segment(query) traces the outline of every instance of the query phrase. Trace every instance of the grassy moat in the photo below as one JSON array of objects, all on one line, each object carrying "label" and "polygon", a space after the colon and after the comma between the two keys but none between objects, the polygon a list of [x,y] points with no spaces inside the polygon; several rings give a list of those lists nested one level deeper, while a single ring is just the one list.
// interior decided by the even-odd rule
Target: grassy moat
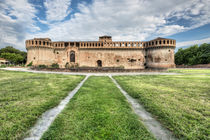
[{"label": "grassy moat", "polygon": [[[145,108],[149,112],[179,139],[197,140],[198,139],[207,140],[209,135],[210,109],[210,105],[209,101],[210,95],[210,69],[169,69],[168,72],[179,73],[178,75],[152,75],[130,76],[114,76],[114,78],[128,94],[139,101]],[[139,118],[134,112],[126,99],[109,77],[105,76],[96,77],[91,75],[88,79],[55,120],[43,136],[42,139],[143,139],[155,139],[153,135],[148,131]],[[28,135],[28,131],[35,123],[42,113],[59,104],[60,101],[84,79],[84,76],[79,76],[56,74],[39,74],[24,72],[0,71],[0,139],[21,139]]]},{"label": "grassy moat", "polygon": [[131,109],[125,98],[111,80],[110,78],[106,77],[90,77],[70,102],[63,112],[61,113],[43,137],[43,139],[91,139],[135,139],[154,139],[150,133],[145,128]]},{"label": "grassy moat", "polygon": [[42,113],[51,108],[55,106],[65,97],[66,97],[69,91],[73,90],[76,86],[85,76],[71,76],[67,75],[45,74],[37,74],[21,72],[16,72],[4,71],[0,70],[0,112],[0,139],[18,139],[23,138],[28,130],[35,124],[36,120],[40,117]]},{"label": "grassy moat", "polygon": [[178,138],[191,139],[208,139],[209,130],[210,112],[209,113],[210,107],[209,99],[210,97],[210,75],[196,75],[173,75],[167,76],[163,75],[149,76],[116,76],[115,78],[119,83],[122,87],[125,90],[133,97],[139,100],[140,103],[143,104],[147,111],[151,113],[167,128],[173,132]]}]

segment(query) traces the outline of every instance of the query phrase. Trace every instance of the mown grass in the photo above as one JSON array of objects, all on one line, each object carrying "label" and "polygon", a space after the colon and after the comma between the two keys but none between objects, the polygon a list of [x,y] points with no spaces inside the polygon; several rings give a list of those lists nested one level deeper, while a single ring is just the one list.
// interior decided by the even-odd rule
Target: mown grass
[{"label": "mown grass", "polygon": [[164,126],[171,130],[178,138],[193,140],[199,140],[197,139],[206,140],[209,138],[210,126],[210,101],[209,103],[210,95],[210,76],[200,75],[178,75],[168,76],[160,75],[158,76],[116,76],[114,77],[121,86],[125,90],[133,97],[138,99],[140,103],[144,105],[147,111],[151,112],[156,118],[162,122]]},{"label": "mown grass", "polygon": [[176,69],[168,69],[167,73],[168,72],[180,73],[184,73],[188,74],[186,73],[191,74],[189,73],[194,74],[210,74],[210,69],[189,69],[191,68],[187,69],[189,68],[185,69],[178,68]]},{"label": "mown grass", "polygon": [[37,74],[22,72],[18,72],[4,71],[0,70],[0,139],[20,139],[24,137],[26,133],[34,124],[37,119],[42,113],[51,108],[57,105],[70,91],[74,89],[77,85],[84,77],[82,76],[73,76],[53,74]]},{"label": "mown grass", "polygon": [[133,112],[125,98],[111,80],[110,78],[106,77],[90,77],[84,84],[78,92],[72,99],[67,106],[55,120],[47,132],[43,135],[42,140],[55,139],[60,139],[64,140],[75,139],[91,139],[129,139],[133,140],[136,139],[140,139],[144,140],[155,139],[151,135],[140,122],[138,116]]}]

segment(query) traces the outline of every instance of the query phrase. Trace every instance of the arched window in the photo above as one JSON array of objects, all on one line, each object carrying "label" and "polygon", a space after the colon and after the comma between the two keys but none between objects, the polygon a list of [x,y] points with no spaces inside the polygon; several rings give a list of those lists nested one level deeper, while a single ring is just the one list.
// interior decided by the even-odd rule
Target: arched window
[{"label": "arched window", "polygon": [[70,62],[75,62],[75,51],[71,51],[70,54]]}]

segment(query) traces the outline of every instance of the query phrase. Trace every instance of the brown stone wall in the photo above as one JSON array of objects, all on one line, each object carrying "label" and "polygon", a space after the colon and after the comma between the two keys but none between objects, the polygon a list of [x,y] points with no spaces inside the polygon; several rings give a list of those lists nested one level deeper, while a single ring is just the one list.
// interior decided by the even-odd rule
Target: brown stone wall
[{"label": "brown stone wall", "polygon": [[55,50],[52,48],[46,48],[34,47],[29,49],[28,48],[27,55],[27,64],[30,64],[28,63],[33,62],[33,65],[39,65],[43,64],[46,65],[50,65],[55,62],[55,56],[53,51]]},{"label": "brown stone wall", "polygon": [[174,60],[174,48],[172,47],[160,47],[158,48],[153,48],[147,49],[147,51],[146,58],[147,56],[146,66],[150,68],[171,68],[175,67]]},{"label": "brown stone wall", "polygon": [[79,66],[82,67],[98,67],[97,61],[100,60],[101,60],[102,64],[102,67],[123,67],[126,69],[144,69],[144,65],[145,61],[144,56],[144,50],[91,50],[93,49],[89,50],[88,49],[86,50],[79,50]]},{"label": "brown stone wall", "polygon": [[55,62],[59,64],[59,67],[64,68],[67,60],[67,53],[65,49],[56,49],[54,50],[55,54],[54,52],[55,58]]},{"label": "brown stone wall", "polygon": [[[55,62],[58,63],[60,68],[65,68],[65,66],[67,63],[71,65],[79,64],[80,62],[79,63],[79,58],[78,58],[79,56],[78,47],[67,47],[63,49],[55,49]],[[75,62],[71,63],[73,62],[70,62],[70,52],[73,51],[75,52]]]}]

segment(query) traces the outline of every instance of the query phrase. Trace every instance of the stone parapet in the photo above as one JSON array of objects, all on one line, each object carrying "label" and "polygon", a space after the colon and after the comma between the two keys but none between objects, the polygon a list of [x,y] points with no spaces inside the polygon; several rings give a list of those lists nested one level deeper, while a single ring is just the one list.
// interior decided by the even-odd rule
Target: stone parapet
[{"label": "stone parapet", "polygon": [[37,47],[43,47],[60,48],[72,47],[87,48],[109,48],[117,48],[115,49],[122,48],[130,49],[143,48],[148,48],[165,47],[175,47],[176,45],[176,41],[171,39],[159,38],[149,41],[113,41],[110,39],[107,41],[100,38],[99,41],[83,41],[67,42],[61,41],[57,42],[53,42],[48,38],[33,38],[35,39],[27,40],[26,41],[26,48]]}]

